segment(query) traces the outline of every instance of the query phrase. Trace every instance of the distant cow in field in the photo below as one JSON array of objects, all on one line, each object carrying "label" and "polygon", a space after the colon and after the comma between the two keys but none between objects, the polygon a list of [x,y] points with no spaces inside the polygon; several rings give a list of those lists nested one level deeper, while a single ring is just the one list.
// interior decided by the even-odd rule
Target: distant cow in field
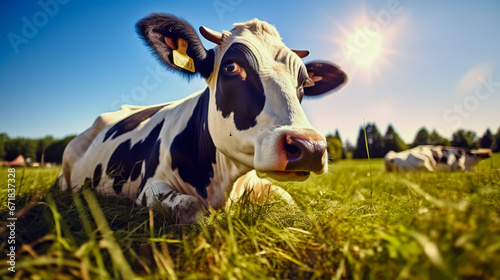
[{"label": "distant cow in field", "polygon": [[423,145],[397,153],[393,151],[388,152],[385,157],[385,165],[387,171],[412,171],[416,170],[433,171],[444,171],[442,170],[453,171],[457,170],[462,171],[471,171],[476,164],[482,159],[490,157],[492,152],[491,149],[486,149],[472,150],[456,147],[448,147],[438,146]]},{"label": "distant cow in field", "polygon": [[[153,14],[137,23],[138,32],[161,62],[171,69],[187,75],[199,74],[206,80],[207,88],[178,101],[151,106],[122,106],[120,111],[101,114],[91,127],[69,143],[64,153],[62,189],[79,190],[83,185],[105,194],[127,197],[144,206],[150,206],[158,202],[168,209],[180,223],[193,223],[207,208],[222,209],[235,185],[234,199],[246,189],[262,190],[263,181],[256,175],[281,180],[305,180],[311,172],[322,174],[328,170],[325,138],[311,126],[300,105],[304,96],[320,96],[339,88],[348,81],[346,74],[334,64],[323,61],[315,61],[305,64],[300,59],[308,55],[308,51],[289,49],[282,41],[275,27],[265,22],[255,19],[248,22],[235,24],[233,30],[220,33],[200,26],[201,35],[217,45],[212,50],[205,50],[196,32],[188,23],[171,15]],[[289,195],[281,189],[274,187],[280,194]]]}]

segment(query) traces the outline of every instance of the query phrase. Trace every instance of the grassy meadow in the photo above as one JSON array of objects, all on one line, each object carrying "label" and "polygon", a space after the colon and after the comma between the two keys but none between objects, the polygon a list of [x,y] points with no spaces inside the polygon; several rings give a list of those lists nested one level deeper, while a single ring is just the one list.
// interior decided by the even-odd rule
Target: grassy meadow
[{"label": "grassy meadow", "polygon": [[0,279],[500,279],[500,154],[480,163],[473,172],[413,173],[398,174],[385,172],[382,160],[347,160],[332,164],[328,175],[313,177],[302,183],[282,183],[296,202],[294,206],[276,200],[260,205],[244,202],[233,205],[230,211],[213,211],[198,225],[175,225],[165,210],[140,208],[130,201],[100,196],[88,191],[73,195],[60,191],[52,186],[59,172],[58,168],[44,169],[16,168],[16,214],[16,273],[8,271],[7,255],[10,250],[6,242],[9,231],[7,227],[7,168],[0,169],[0,239]]}]

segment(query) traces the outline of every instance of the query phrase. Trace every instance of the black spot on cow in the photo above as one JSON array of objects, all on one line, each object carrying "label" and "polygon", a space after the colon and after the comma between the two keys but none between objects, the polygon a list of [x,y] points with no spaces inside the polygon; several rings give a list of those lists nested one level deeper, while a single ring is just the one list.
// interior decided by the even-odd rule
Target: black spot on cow
[{"label": "black spot on cow", "polygon": [[162,121],[156,125],[145,139],[136,143],[135,145],[131,146],[131,140],[129,139],[120,144],[115,150],[109,160],[106,170],[106,174],[111,178],[113,178],[113,188],[116,194],[119,194],[122,190],[123,186],[129,179],[136,180],[142,172],[142,166],[144,165],[144,171],[137,194],[139,195],[148,179],[154,175],[159,163],[159,156],[161,139],[159,139],[160,134],[164,121]]},{"label": "black spot on cow", "polygon": [[91,188],[92,184],[92,182],[91,178],[87,177],[84,179],[84,183],[82,185],[82,189],[87,189]]},{"label": "black spot on cow", "polygon": [[433,158],[435,162],[439,162],[440,161],[440,157],[437,151],[433,149],[431,149],[431,153]]},{"label": "black spot on cow", "polygon": [[440,161],[440,163],[442,163],[447,164],[448,160],[448,157],[444,156],[443,156]]},{"label": "black spot on cow", "polygon": [[175,199],[179,194],[180,193],[173,192],[169,198],[167,197],[171,202],[175,200]]},{"label": "black spot on cow", "polygon": [[450,151],[449,153],[449,150],[445,149],[444,149],[442,151],[442,157],[441,157],[439,162],[442,163],[447,164]]},{"label": "black spot on cow", "polygon": [[92,178],[88,177],[85,178],[83,183],[82,185],[82,189],[95,188],[99,185],[102,175],[102,165],[100,164],[98,164],[94,170],[93,176]]},{"label": "black spot on cow", "polygon": [[458,149],[457,154],[457,160],[459,160],[463,157],[464,157],[466,153],[465,149]]},{"label": "black spot on cow", "polygon": [[[145,159],[144,163],[145,167],[145,171],[142,178],[141,183],[138,189],[138,191],[136,195],[139,195],[142,191],[145,186],[147,179],[153,177],[160,162],[159,153],[160,155],[160,145],[161,141],[159,138],[157,141],[152,143],[153,145],[151,148],[151,152],[150,156]],[[148,147],[146,143],[146,148]]]},{"label": "black spot on cow", "polygon": [[115,150],[111,156],[108,162],[106,173],[109,177],[113,178],[113,189],[118,195],[121,191],[123,186],[126,182],[130,176],[131,168],[132,170],[131,162],[126,159],[125,155],[130,153],[131,140],[129,139],[119,145]]},{"label": "black spot on cow", "polygon": [[472,152],[470,149],[462,148],[461,149],[461,150],[465,156],[474,157],[475,157],[477,156],[473,153]]},{"label": "black spot on cow", "polygon": [[100,183],[100,182],[102,175],[102,164],[98,164],[94,170],[94,172],[92,181],[92,185],[95,189]]},{"label": "black spot on cow", "polygon": [[113,139],[136,128],[140,123],[150,118],[161,109],[167,105],[162,105],[156,107],[148,108],[131,115],[112,126],[106,133],[103,142],[104,142],[110,138]]},{"label": "black spot on cow", "polygon": [[161,193],[157,195],[158,201],[160,201],[161,202],[174,195],[175,191],[170,191],[166,193]]},{"label": "black spot on cow", "polygon": [[[221,66],[219,70],[216,92],[215,94],[217,110],[222,112],[223,118],[228,118],[232,112],[234,116],[235,127],[239,130],[245,130],[257,125],[256,117],[260,114],[264,107],[265,101],[265,96],[263,86],[257,71],[258,68],[257,59],[248,47],[240,43],[234,43],[228,48],[221,61]],[[246,78],[244,79],[239,75],[228,75],[224,69],[232,63],[236,63],[246,72]]]},{"label": "black spot on cow", "polygon": [[135,181],[140,175],[142,170],[142,162],[136,162],[138,163],[134,164],[131,174],[131,181]]},{"label": "black spot on cow", "polygon": [[216,164],[216,149],[208,130],[208,122],[207,122],[209,98],[209,91],[208,87],[202,94],[199,99],[187,124],[186,128],[174,138],[170,149],[171,155],[171,162],[172,170],[178,170],[179,174],[183,181],[188,183],[195,187],[198,194],[205,199],[207,198],[207,192],[206,188],[210,185],[210,180],[214,175],[212,164]]},{"label": "black spot on cow", "polygon": [[157,196],[158,201],[160,201],[160,202],[164,200],[168,195],[168,193],[159,193]]}]

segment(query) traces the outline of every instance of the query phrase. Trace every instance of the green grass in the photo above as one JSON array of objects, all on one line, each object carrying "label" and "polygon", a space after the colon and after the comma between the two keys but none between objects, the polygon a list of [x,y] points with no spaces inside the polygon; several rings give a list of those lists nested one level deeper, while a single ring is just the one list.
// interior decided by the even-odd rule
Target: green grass
[{"label": "green grass", "polygon": [[[74,196],[51,187],[59,169],[17,169],[18,196],[16,203],[19,216],[16,229],[17,253],[16,274],[7,271],[6,255],[8,251],[4,241],[0,246],[0,278],[6,279],[246,279],[500,279],[500,154],[477,165],[475,172],[463,173],[458,172],[389,174],[384,172],[382,160],[346,160],[331,165],[328,176],[316,176],[303,183],[283,184],[298,204],[293,206],[277,201],[259,205],[247,203],[237,204],[228,212],[223,210],[211,213],[198,225],[175,225],[163,209],[150,210],[136,206],[131,202],[84,192]],[[2,204],[0,211],[0,223],[7,221],[6,196],[7,168],[0,170],[0,197]],[[0,237],[4,239],[7,233],[2,225]]]}]

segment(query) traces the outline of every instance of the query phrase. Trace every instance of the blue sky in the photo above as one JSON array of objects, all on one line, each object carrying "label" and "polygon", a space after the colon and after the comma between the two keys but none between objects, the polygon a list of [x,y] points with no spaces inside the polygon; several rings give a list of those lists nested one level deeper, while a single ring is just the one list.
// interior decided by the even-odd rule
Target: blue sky
[{"label": "blue sky", "polygon": [[[0,130],[12,137],[41,137],[52,135],[57,138],[83,132],[100,113],[117,110],[121,104],[151,105],[179,99],[206,86],[201,77],[188,81],[172,72],[163,70],[135,33],[135,23],[153,11],[171,13],[188,20],[197,29],[201,24],[217,31],[230,30],[233,23],[258,18],[276,26],[288,47],[311,50],[311,55],[303,60],[326,59],[339,64],[350,76],[350,84],[338,93],[323,98],[303,101],[304,109],[314,127],[325,134],[339,130],[343,138],[355,143],[360,125],[364,122],[375,122],[383,134],[390,122],[406,142],[411,142],[422,125],[447,137],[459,128],[472,129],[480,135],[489,127],[494,133],[500,125],[500,37],[497,30],[500,25],[500,2],[496,1],[342,1],[259,1],[239,0],[191,1],[89,1],[47,0],[24,2],[9,0],[1,3],[0,46]],[[215,45],[204,40],[207,50]]]}]

